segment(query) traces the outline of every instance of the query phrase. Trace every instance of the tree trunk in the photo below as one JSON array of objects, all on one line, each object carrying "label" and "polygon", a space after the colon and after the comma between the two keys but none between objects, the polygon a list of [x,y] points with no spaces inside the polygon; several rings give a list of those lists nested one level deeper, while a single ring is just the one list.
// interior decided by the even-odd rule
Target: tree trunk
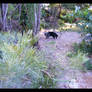
[{"label": "tree trunk", "polygon": [[41,10],[40,12],[41,8],[41,4],[38,4],[36,8],[36,5],[34,3],[34,14],[35,18],[34,19],[34,23],[33,36],[35,36],[40,30],[40,22]]},{"label": "tree trunk", "polygon": [[60,17],[62,6],[63,5],[59,4],[60,11],[59,12],[59,17]]},{"label": "tree trunk", "polygon": [[22,4],[19,4],[19,22],[20,20],[21,12],[21,8]]},{"label": "tree trunk", "polygon": [[37,28],[36,35],[40,30],[40,23],[41,11],[41,4],[38,5],[37,18]]},{"label": "tree trunk", "polygon": [[37,15],[36,8],[36,4],[34,4],[34,17],[35,15],[34,21],[34,25],[33,32],[33,36],[37,35],[36,34],[37,26]]},{"label": "tree trunk", "polygon": [[1,12],[2,20],[3,28],[2,28],[4,31],[8,29],[6,29],[7,27],[7,16],[8,8],[8,4],[1,4]]}]

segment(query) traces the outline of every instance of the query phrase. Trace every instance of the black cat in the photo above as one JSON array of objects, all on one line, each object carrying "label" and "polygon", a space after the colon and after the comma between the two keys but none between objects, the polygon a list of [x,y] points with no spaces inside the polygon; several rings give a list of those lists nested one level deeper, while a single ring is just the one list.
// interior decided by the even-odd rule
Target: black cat
[{"label": "black cat", "polygon": [[50,37],[51,36],[55,39],[57,39],[58,35],[54,32],[47,32],[46,34],[45,32],[46,39]]}]

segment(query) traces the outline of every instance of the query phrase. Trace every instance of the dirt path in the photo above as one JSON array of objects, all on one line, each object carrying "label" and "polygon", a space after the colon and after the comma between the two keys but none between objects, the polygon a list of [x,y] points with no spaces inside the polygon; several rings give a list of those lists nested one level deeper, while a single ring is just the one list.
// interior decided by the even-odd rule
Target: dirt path
[{"label": "dirt path", "polygon": [[71,51],[72,49],[72,44],[75,43],[80,43],[81,39],[80,34],[76,32],[61,32],[63,33],[58,33],[59,37],[56,39],[55,40],[51,38],[47,39],[46,40],[42,32],[40,35],[40,43],[39,41],[41,49],[41,50],[45,52],[45,56],[48,60],[49,61],[48,63],[53,66],[54,66],[57,72],[56,71],[57,78],[60,80],[57,83],[57,87],[55,88],[92,88],[92,73],[90,72],[88,72],[84,73],[78,70],[72,70],[69,65],[69,58],[67,56],[67,52]]}]

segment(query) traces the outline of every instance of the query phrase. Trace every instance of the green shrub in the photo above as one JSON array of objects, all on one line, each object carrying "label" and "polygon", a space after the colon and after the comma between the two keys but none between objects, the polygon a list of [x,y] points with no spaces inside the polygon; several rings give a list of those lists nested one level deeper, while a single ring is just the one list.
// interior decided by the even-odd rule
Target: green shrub
[{"label": "green shrub", "polygon": [[68,13],[70,14],[63,15],[65,16],[62,15],[60,16],[62,20],[64,20],[66,22],[72,23],[73,22],[75,18],[74,14]]},{"label": "green shrub", "polygon": [[77,52],[79,50],[84,53],[86,53],[91,54],[92,52],[92,42],[88,43],[83,40],[80,44],[74,44],[74,51]]}]

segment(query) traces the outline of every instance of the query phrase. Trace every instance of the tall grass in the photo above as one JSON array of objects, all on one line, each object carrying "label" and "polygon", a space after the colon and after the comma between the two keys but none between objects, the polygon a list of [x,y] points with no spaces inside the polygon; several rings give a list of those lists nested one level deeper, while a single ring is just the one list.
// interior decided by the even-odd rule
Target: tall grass
[{"label": "tall grass", "polygon": [[83,65],[83,64],[89,60],[86,55],[86,54],[83,53],[78,50],[79,51],[75,54],[74,52],[70,53],[72,52],[68,53],[68,55],[70,58],[70,64],[71,68],[80,70],[84,70],[85,69]]},{"label": "tall grass", "polygon": [[17,40],[18,39],[16,43],[15,42],[15,37],[13,33],[9,34],[10,33],[4,33],[2,34],[1,32],[0,37],[0,51],[2,51],[2,55],[3,59],[0,59],[0,88],[49,88],[53,87],[54,83],[52,79],[47,75],[42,72],[42,71],[46,71],[48,67],[46,62],[44,58],[43,59],[44,55],[43,53],[39,51],[37,53],[37,50],[31,46],[29,40],[30,40],[28,36],[25,33],[23,37],[18,32],[17,36]]},{"label": "tall grass", "polygon": [[[89,54],[83,52],[81,49],[81,48],[79,48],[78,44],[74,44],[74,50],[72,52],[68,52],[67,54],[70,58],[70,64],[71,68],[85,71],[84,63],[86,63],[89,59],[87,55]],[[84,48],[82,48],[82,49],[83,49]]]}]

